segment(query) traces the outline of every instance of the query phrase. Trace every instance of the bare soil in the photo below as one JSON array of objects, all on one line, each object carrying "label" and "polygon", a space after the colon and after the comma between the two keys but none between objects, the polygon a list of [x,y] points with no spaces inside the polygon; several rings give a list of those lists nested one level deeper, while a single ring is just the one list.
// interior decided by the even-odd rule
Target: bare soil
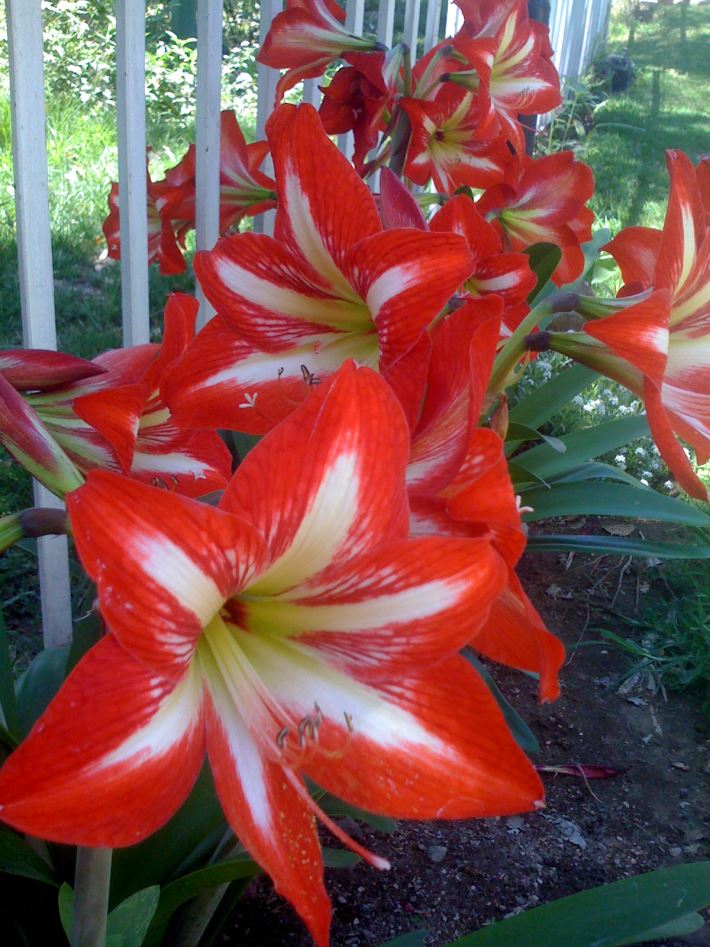
[{"label": "bare soil", "polygon": [[[393,864],[391,872],[381,873],[361,863],[351,869],[329,870],[326,881],[334,906],[332,947],[366,947],[422,927],[429,931],[425,944],[438,947],[497,918],[623,877],[710,856],[710,726],[696,695],[654,693],[645,686],[618,691],[618,680],[629,667],[627,657],[613,645],[573,647],[562,677],[563,695],[554,705],[538,705],[533,682],[526,676],[488,666],[508,698],[533,728],[541,746],[537,765],[598,764],[626,770],[616,778],[588,781],[580,777],[545,774],[547,806],[541,813],[469,822],[402,823],[390,836],[347,820],[346,829]],[[601,625],[626,636],[629,630],[608,609],[632,615],[658,580],[658,568],[642,560],[546,554],[525,557],[521,572],[527,590],[550,627],[571,647],[598,638]],[[275,894],[268,879],[260,877],[245,893],[221,943],[242,947],[307,946],[311,941],[291,907]],[[668,947],[710,945],[710,924],[705,929],[689,937],[663,942]]]}]

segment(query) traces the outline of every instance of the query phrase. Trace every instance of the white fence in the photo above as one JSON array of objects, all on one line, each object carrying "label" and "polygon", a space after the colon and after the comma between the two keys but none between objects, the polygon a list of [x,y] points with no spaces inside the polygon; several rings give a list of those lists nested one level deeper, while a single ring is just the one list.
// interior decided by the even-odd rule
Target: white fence
[{"label": "white fence", "polygon": [[[9,43],[18,254],[24,344],[28,347],[56,348],[45,129],[41,0],[5,0]],[[149,340],[145,151],[145,0],[116,0],[117,36],[117,118],[119,153],[120,225],[123,331],[124,345],[135,345]],[[219,213],[219,127],[223,0],[197,0],[198,45],[197,50],[196,113],[197,172],[196,240],[199,249],[209,249],[217,240]],[[585,67],[608,17],[610,0],[552,0],[550,24],[557,68],[564,77],[577,77]],[[48,537],[38,541],[44,637],[47,647],[68,643],[72,627],[66,537]],[[423,36],[425,52],[438,42],[443,0],[404,0],[404,40],[415,51],[418,37]],[[265,121],[272,104],[278,73],[260,65],[257,132],[262,138]],[[391,46],[396,12],[403,0],[380,0],[377,27],[379,41]],[[362,32],[365,0],[346,0],[347,23],[353,32]],[[262,40],[274,17],[282,7],[282,0],[262,0],[260,25]],[[450,35],[461,21],[458,8],[448,3],[445,32]],[[45,488],[36,485],[35,503],[45,506],[58,504]],[[314,101],[318,93],[314,81],[304,88],[304,98]],[[203,298],[200,317],[204,321],[210,313]]]}]

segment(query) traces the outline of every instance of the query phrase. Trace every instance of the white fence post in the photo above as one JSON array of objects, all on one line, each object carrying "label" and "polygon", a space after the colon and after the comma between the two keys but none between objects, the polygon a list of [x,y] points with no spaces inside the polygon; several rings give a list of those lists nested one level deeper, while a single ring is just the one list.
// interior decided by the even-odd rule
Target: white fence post
[{"label": "white fence post", "polygon": [[[257,63],[257,111],[256,134],[257,140],[263,140],[265,136],[265,129],[267,118],[273,109],[277,83],[279,79],[279,71],[261,63]],[[271,23],[282,8],[282,0],[261,0],[260,13],[260,46],[262,45],[269,30]],[[254,231],[262,233],[273,234],[275,211],[269,211],[254,218]],[[266,173],[271,173],[273,167],[269,157],[263,166]]]},{"label": "white fence post", "polygon": [[[361,36],[363,32],[364,16],[364,0],[347,0],[346,5],[346,20],[345,24],[349,33],[356,35]],[[354,138],[352,132],[347,132],[338,136],[338,146],[341,152],[349,158],[352,156],[354,149]]]},{"label": "white fence post", "polygon": [[412,65],[416,61],[419,33],[420,0],[406,0],[404,25],[403,42],[410,48]]},{"label": "white fence post", "polygon": [[145,0],[116,0],[116,59],[119,169],[119,192],[123,339],[126,346],[142,344],[150,341],[148,264],[147,259],[147,191],[146,167],[145,92]]},{"label": "white fence post", "polygon": [[[49,216],[41,0],[6,0],[10,69],[13,152],[19,274],[24,344],[28,347],[56,349],[56,337],[50,220]],[[43,634],[46,648],[67,644],[71,639],[72,625],[67,539],[63,535],[38,539],[39,572]],[[61,507],[61,502],[43,486],[34,482],[35,505]]]},{"label": "white fence post", "polygon": [[[196,245],[198,250],[211,250],[219,237],[220,171],[220,130],[223,0],[198,0],[197,13],[196,142]],[[205,298],[202,289],[198,284],[196,294],[200,304],[198,322],[201,327],[211,318],[215,311]]]}]

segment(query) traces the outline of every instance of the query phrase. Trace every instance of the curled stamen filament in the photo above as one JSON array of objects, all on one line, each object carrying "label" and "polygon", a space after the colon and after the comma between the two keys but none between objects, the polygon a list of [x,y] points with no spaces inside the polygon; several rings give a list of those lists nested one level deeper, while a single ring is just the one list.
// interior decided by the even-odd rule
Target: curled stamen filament
[{"label": "curled stamen filament", "polygon": [[290,768],[284,767],[284,773],[290,784],[308,807],[329,831],[340,841],[361,857],[365,861],[372,866],[381,870],[388,870],[391,866],[387,860],[363,847],[348,835],[320,808],[296,774]]}]

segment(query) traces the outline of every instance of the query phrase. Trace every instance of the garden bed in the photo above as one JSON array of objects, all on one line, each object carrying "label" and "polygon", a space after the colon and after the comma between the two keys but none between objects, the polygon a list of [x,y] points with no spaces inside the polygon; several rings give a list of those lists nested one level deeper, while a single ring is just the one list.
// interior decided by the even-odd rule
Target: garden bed
[{"label": "garden bed", "polygon": [[[647,686],[616,689],[615,684],[630,666],[627,656],[613,645],[574,647],[584,641],[599,640],[600,625],[626,636],[628,628],[598,605],[615,597],[614,610],[630,615],[643,609],[645,591],[637,606],[637,589],[663,584],[642,560],[636,560],[619,576],[624,563],[617,557],[575,557],[566,572],[556,555],[526,556],[522,573],[527,588],[547,623],[573,650],[562,675],[563,695],[556,704],[538,705],[532,682],[512,672],[494,672],[505,693],[532,727],[543,749],[535,759],[539,765],[600,764],[626,771],[614,778],[592,780],[564,775],[544,774],[548,807],[541,813],[478,821],[446,823],[402,823],[391,836],[346,821],[345,828],[392,863],[392,871],[383,875],[364,865],[328,872],[327,884],[334,908],[332,947],[365,947],[422,927],[429,932],[425,944],[438,947],[497,918],[620,878],[710,856],[710,826],[707,809],[707,789],[710,778],[710,728],[697,694],[652,693]],[[246,947],[311,944],[310,938],[288,904],[275,895],[268,879],[259,879],[245,894],[221,942]],[[710,927],[692,936],[663,942],[668,947],[684,944],[710,945]]]}]

